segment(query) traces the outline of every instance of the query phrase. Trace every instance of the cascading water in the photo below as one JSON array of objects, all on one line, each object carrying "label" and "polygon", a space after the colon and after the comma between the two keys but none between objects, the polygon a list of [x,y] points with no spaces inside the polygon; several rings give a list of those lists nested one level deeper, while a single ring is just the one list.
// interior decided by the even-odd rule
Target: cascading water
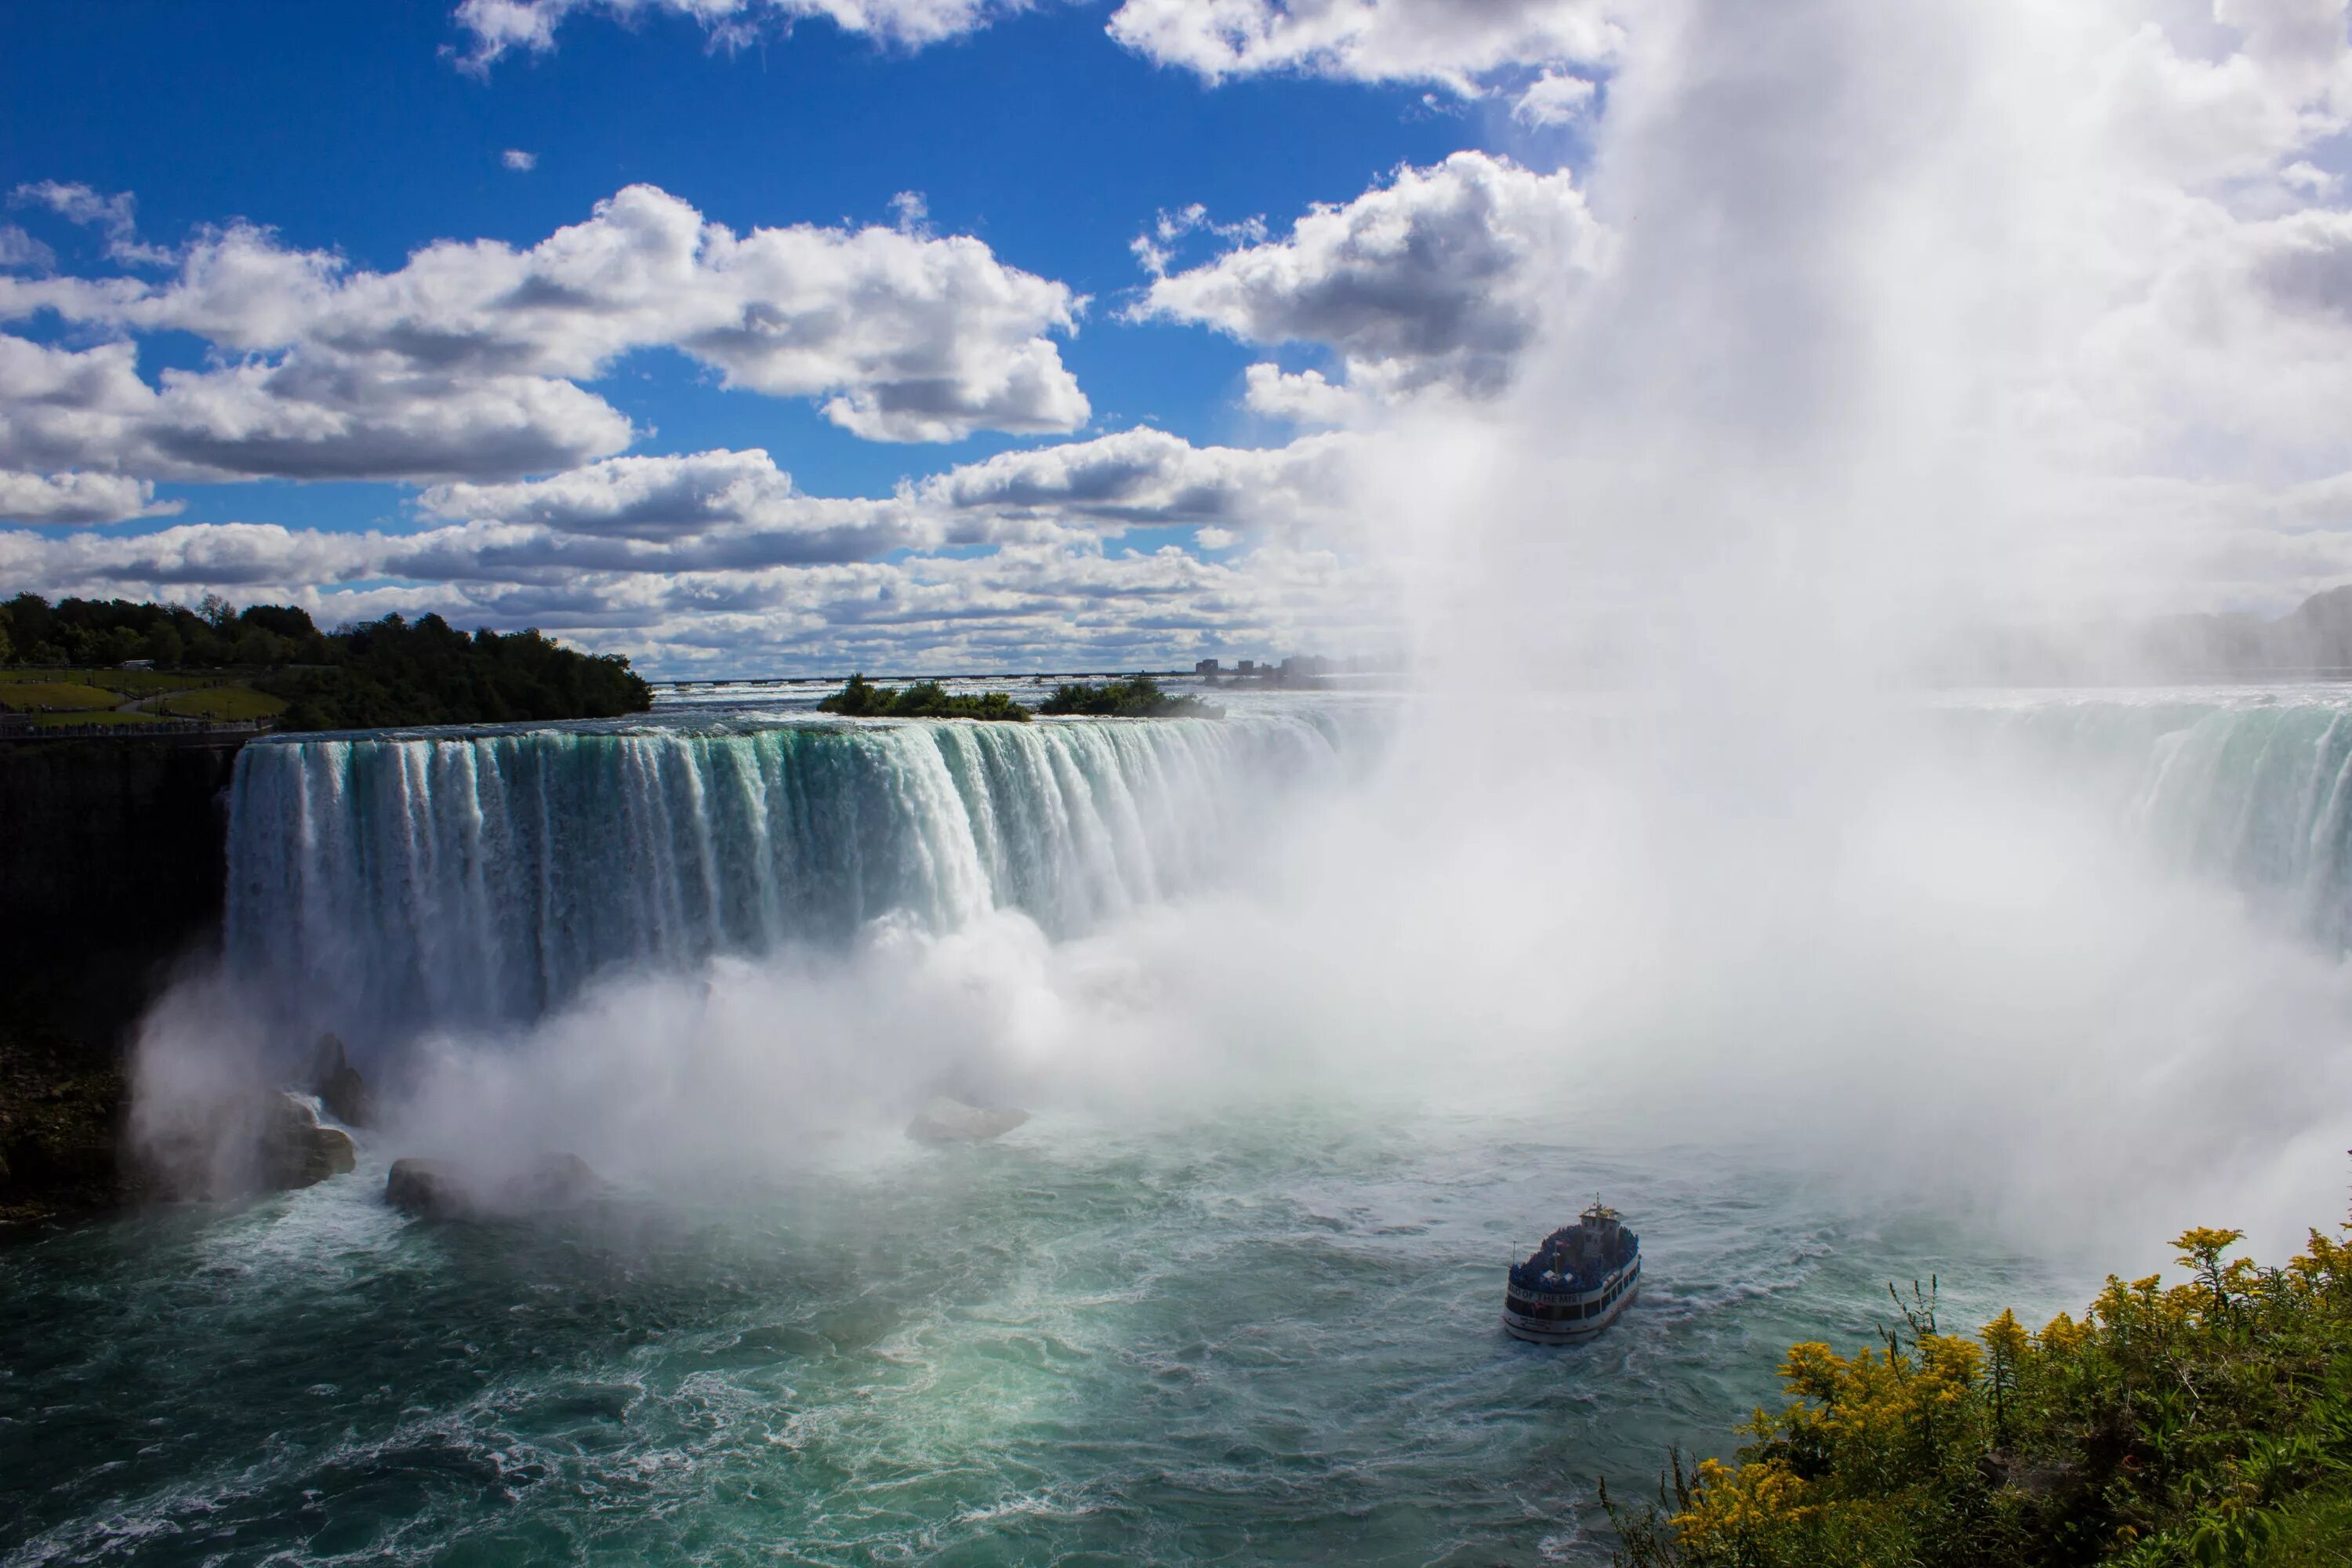
[{"label": "cascading water", "polygon": [[2141,833],[2154,855],[2187,871],[2234,884],[2265,912],[2334,951],[2352,947],[2352,693],[2319,687],[2306,689],[2164,692],[2134,700],[2110,694],[2012,699],[1966,711],[1994,716],[2011,738],[2103,794],[2118,816]]},{"label": "cascading water", "polygon": [[252,745],[241,756],[232,794],[227,944],[231,966],[320,1023],[364,1037],[423,1026],[527,1021],[562,1003],[599,971],[632,963],[680,966],[720,952],[768,952],[789,941],[839,941],[875,918],[898,912],[948,931],[993,909],[1019,909],[1057,936],[1193,884],[1255,828],[1268,794],[1331,772],[1339,759],[1329,718],[1296,710],[1204,721],[785,723],[751,727],[573,729],[400,739],[286,741]]}]

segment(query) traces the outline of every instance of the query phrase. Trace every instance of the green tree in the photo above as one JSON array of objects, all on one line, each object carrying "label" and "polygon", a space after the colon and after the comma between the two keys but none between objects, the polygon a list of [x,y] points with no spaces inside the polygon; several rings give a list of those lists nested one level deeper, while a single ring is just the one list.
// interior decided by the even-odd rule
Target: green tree
[{"label": "green tree", "polygon": [[233,646],[233,660],[240,665],[268,666],[279,662],[282,657],[282,641],[277,635],[257,626],[252,626],[244,630],[236,638]]},{"label": "green tree", "polygon": [[169,619],[160,621],[148,632],[144,645],[145,654],[159,668],[177,667],[181,662],[185,651],[184,640]]}]

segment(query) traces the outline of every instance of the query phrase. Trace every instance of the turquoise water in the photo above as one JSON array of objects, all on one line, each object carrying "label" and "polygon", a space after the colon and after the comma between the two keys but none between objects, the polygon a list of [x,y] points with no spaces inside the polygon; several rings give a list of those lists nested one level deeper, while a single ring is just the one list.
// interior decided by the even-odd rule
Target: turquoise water
[{"label": "turquoise water", "polygon": [[[390,1149],[363,1141],[361,1171],[305,1192],[236,1205],[154,1210],[0,1250],[0,1562],[14,1563],[1529,1563],[1606,1558],[1594,1479],[1644,1495],[1671,1445],[1719,1453],[1794,1340],[1870,1341],[1892,1280],[1940,1274],[1952,1323],[2079,1306],[2090,1279],[1960,1220],[1875,1204],[1868,1173],[1808,1186],[1769,1152],[1597,1142],[1612,1107],[1547,1103],[1544,1121],[1459,1121],[1277,1102],[1194,1122],[1116,1127],[1053,1110],[995,1146],[930,1152],[900,1143],[808,1163],[787,1180],[696,1196],[623,1191],[564,1220],[464,1224],[406,1220],[380,1201]],[[530,1021],[619,968],[683,969],[835,940],[887,910],[943,934],[1008,909],[1059,941],[1247,872],[1290,804],[1364,765],[1369,728],[1269,700],[1212,725],[850,726],[696,710],[646,725],[252,748],[234,810],[231,972],[275,1013],[235,1030],[294,1059],[334,1026],[389,1084],[424,1026]],[[2172,863],[2330,951],[2352,934],[2352,704],[2319,690],[1970,699],[1937,731],[1962,759],[2011,744]],[[1508,1341],[1497,1325],[1505,1268],[1600,1190],[1645,1235],[1643,1298],[1592,1346],[1549,1351]]]},{"label": "turquoise water", "polygon": [[[1802,1337],[1868,1338],[1889,1277],[1938,1270],[1961,1321],[2004,1299],[2058,1300],[2037,1267],[1940,1224],[1874,1218],[1714,1152],[1599,1153],[1523,1127],[1445,1121],[1375,1128],[1269,1114],[1139,1132],[1048,1116],[992,1146],[933,1152],[894,1148],[878,1163],[679,1207],[622,1194],[572,1220],[475,1225],[404,1219],[383,1205],[381,1151],[351,1177],[239,1207],[156,1211],[0,1253],[12,1350],[0,1385],[0,1533],[8,1563],[1536,1563],[1605,1556],[1593,1478],[1643,1492],[1673,1442],[1706,1452],[1769,1388],[1778,1348]],[[1642,1301],[1593,1346],[1550,1351],[1509,1341],[1496,1326],[1506,1264],[1600,1187],[1643,1227],[1650,1262]]]}]

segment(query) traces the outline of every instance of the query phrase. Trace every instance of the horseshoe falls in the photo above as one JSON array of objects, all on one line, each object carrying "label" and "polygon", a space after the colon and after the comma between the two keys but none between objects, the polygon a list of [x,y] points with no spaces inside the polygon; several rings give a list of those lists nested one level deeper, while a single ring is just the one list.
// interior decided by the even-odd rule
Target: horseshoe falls
[{"label": "horseshoe falls", "polygon": [[682,968],[715,954],[770,952],[788,942],[840,942],[871,919],[899,913],[946,931],[994,910],[1019,910],[1054,937],[1081,933],[1116,914],[1195,887],[1227,866],[1289,793],[1329,783],[1343,768],[1340,728],[1328,717],[1302,711],[1204,721],[832,722],[607,731],[580,728],[425,738],[268,742],[245,750],[232,792],[226,943],[231,967],[284,996],[328,998],[345,1032],[381,1037],[423,1026],[527,1022],[564,1003],[595,974],[628,963]]},{"label": "horseshoe falls", "polygon": [[[159,1010],[150,1043],[297,1055],[334,1027],[389,1103],[355,1138],[359,1168],[298,1192],[123,1216],[0,1253],[0,1295],[29,1354],[0,1382],[0,1563],[1606,1563],[1613,1542],[1594,1486],[1646,1497],[1667,1451],[1727,1456],[1790,1342],[1873,1343],[1889,1281],[1937,1275],[1951,1322],[2080,1310],[2103,1269],[2162,1267],[2133,1247],[2203,1221],[2329,1217],[2340,1175],[2341,1037],[2352,890],[2352,701],[2335,689],[1957,695],[1853,712],[1785,776],[1648,764],[1736,754],[1696,721],[1638,703],[1513,702],[1389,770],[1410,719],[1301,693],[1241,705],[1223,722],[856,723],[720,709],[622,724],[270,741],[246,748],[232,789],[224,986]],[[1605,1336],[1568,1353],[1511,1341],[1497,1324],[1505,1268],[1599,1190],[1643,1231],[1642,1299]],[[591,1210],[475,1222],[409,1218],[383,1201],[394,1160],[576,1152],[611,1184]],[[941,1064],[1043,1021],[1064,1051],[982,1084],[1035,1115],[992,1143],[928,1150],[900,1134]],[[2141,1203],[2048,1235],[2025,1225],[2056,1191]],[[2063,800],[2061,833],[2022,844],[2007,790]],[[1338,850],[1286,882],[1259,870],[1324,820]],[[1848,807],[1946,783],[1872,832]],[[1021,948],[948,949],[1014,923]],[[861,961],[877,928],[914,936]]]},{"label": "horseshoe falls", "polygon": [[[596,975],[631,963],[680,970],[717,954],[761,954],[791,942],[840,943],[873,919],[899,914],[945,932],[995,910],[1020,910],[1055,938],[1086,933],[1121,913],[1213,885],[1244,860],[1293,801],[1358,773],[1379,742],[1366,718],[1297,701],[1222,721],[855,723],[814,721],[564,729],[386,739],[276,740],[246,748],[232,788],[226,944],[231,969],[357,1040],[391,1037],[424,1027],[527,1023],[562,1005]],[[2325,689],[2273,693],[2058,694],[1943,704],[1941,718],[1954,743],[1994,742],[2093,795],[2164,863],[2237,887],[2265,914],[2337,949],[2352,941],[2352,703]]]}]

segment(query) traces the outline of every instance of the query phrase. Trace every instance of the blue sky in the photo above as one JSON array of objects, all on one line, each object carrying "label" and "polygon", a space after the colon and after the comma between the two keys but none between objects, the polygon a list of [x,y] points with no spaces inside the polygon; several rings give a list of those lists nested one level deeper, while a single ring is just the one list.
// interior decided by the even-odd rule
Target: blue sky
[{"label": "blue sky", "polygon": [[[896,193],[922,193],[935,229],[981,237],[1008,264],[1066,282],[1095,301],[1083,329],[1062,351],[1096,405],[1097,428],[1148,421],[1198,441],[1259,443],[1280,437],[1235,406],[1249,349],[1193,327],[1120,324],[1115,310],[1146,278],[1128,246],[1160,211],[1203,202],[1216,217],[1286,219],[1315,201],[1347,202],[1385,170],[1480,143],[1486,113],[1454,100],[1424,107],[1425,87],[1284,79],[1208,84],[1123,50],[1103,34],[1104,6],[1075,5],[1019,16],[953,42],[913,51],[810,20],[730,50],[682,16],[572,21],[551,55],[505,58],[482,74],[453,68],[466,40],[446,5],[158,6],[142,0],[37,1],[16,11],[0,62],[0,142],[7,146],[6,184],[54,180],[135,194],[142,234],[165,244],[236,216],[275,228],[289,247],[335,250],[362,268],[395,268],[415,247],[442,237],[533,244],[627,184],[650,181],[737,229],[794,223],[889,224]],[[803,402],[721,395],[674,357],[653,353],[620,364],[609,395],[660,433],[635,451],[765,445],[814,490],[883,494],[895,480],[1016,444],[991,434],[916,449],[862,442],[817,418]],[[271,496],[273,521],[364,519],[397,507],[396,490]],[[58,219],[39,224],[15,215],[70,263],[99,265],[95,237]],[[212,516],[254,516],[247,491],[189,486],[172,490]],[[537,158],[528,174],[501,165],[508,148]]]},{"label": "blue sky", "polygon": [[[1038,330],[1084,396],[1087,416],[1066,428],[1004,428],[985,416],[935,440],[876,439],[821,413],[823,397],[730,388],[726,372],[660,342],[630,346],[571,378],[628,420],[627,458],[762,449],[799,496],[872,499],[989,458],[1150,426],[1202,451],[1276,451],[1309,432],[1285,411],[1249,407],[1244,376],[1253,363],[1343,379],[1339,343],[1271,336],[1247,342],[1203,317],[1132,319],[1153,278],[1133,247],[1165,215],[1200,207],[1201,225],[1167,241],[1162,268],[1178,273],[1281,235],[1316,204],[1348,205],[1401,168],[1431,168],[1460,150],[1485,147],[1523,172],[1565,169],[1579,151],[1580,123],[1510,111],[1559,46],[1541,15],[1496,58],[1360,68],[1332,53],[1212,75],[1114,40],[1104,3],[986,8],[931,43],[835,24],[822,0],[654,0],[553,7],[550,46],[481,61],[483,28],[447,5],[160,6],[133,0],[36,0],[12,10],[0,65],[0,174],[24,295],[6,327],[17,339],[59,354],[131,342],[141,379],[318,357],[316,348],[56,306],[33,285],[128,277],[160,291],[207,237],[241,223],[284,253],[326,253],[349,273],[394,274],[429,242],[492,240],[528,251],[629,185],[652,185],[734,234],[800,225],[848,232],[872,226],[978,240],[998,266],[1066,287],[1075,314]],[[491,625],[528,618],[667,667],[834,661],[860,648],[805,619],[761,636],[739,624],[704,647],[664,643],[646,624],[662,613],[565,611],[546,594],[452,587],[412,565],[342,559],[328,571],[184,559],[193,528],[258,524],[300,534],[411,535],[467,519],[416,507],[432,483],[545,480],[560,469],[445,466],[396,480],[246,462],[257,475],[118,458],[112,505],[36,489],[12,514],[52,546],[28,557],[42,591],[297,597],[332,616],[430,607]],[[1082,552],[1110,561],[1171,549],[1205,563],[1262,537],[1241,514],[1087,521]],[[1267,605],[1252,626],[1207,627],[1154,647],[1271,652],[1294,634]],[[105,467],[106,447],[20,441],[30,484]],[[879,563],[995,555],[1003,541],[983,538],[879,552]],[[1059,652],[1050,614],[1013,641],[1038,659]],[[917,634],[916,649],[951,663],[975,649]],[[93,542],[163,537],[149,556]],[[1067,642],[1107,653],[1100,620]]]},{"label": "blue sky", "polygon": [[[483,0],[185,6],[110,0],[18,0],[0,39],[0,587],[52,595],[299,603],[330,623],[433,610],[466,626],[533,626],[666,674],[1101,668],[1394,646],[1433,563],[1391,547],[1463,431],[1613,476],[1618,494],[1706,479],[1748,432],[1857,467],[1876,448],[1927,453],[1965,479],[1885,476],[1895,496],[1987,494],[2013,536],[1996,551],[1946,528],[1917,549],[2001,563],[2030,550],[2163,607],[2265,606],[2352,573],[2338,408],[2349,395],[2344,183],[2352,78],[2341,0],[2092,0],[2070,18],[2030,5],[1925,13],[1900,26],[1861,0],[1807,0],[1780,26],[1720,0]],[[1491,481],[1529,528],[1565,526],[1553,475]],[[1714,492],[1643,500],[1648,516],[1705,516]]]}]

